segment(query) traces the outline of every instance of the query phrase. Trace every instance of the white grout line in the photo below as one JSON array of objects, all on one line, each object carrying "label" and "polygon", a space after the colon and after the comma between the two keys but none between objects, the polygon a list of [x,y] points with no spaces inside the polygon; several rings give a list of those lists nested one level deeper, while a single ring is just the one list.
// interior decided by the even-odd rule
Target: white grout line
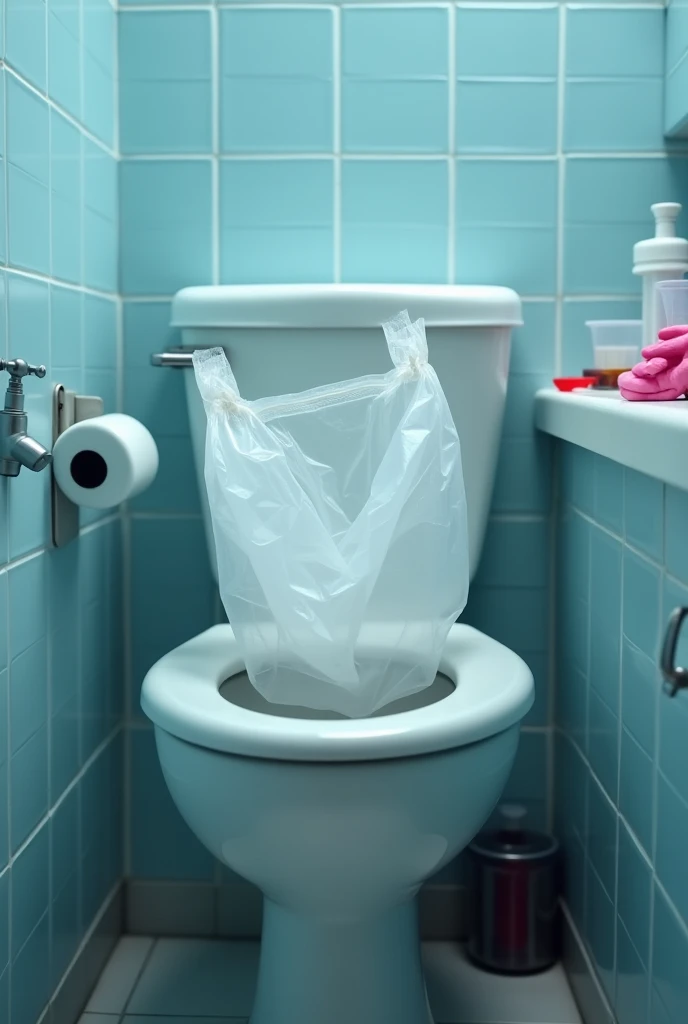
[{"label": "white grout line", "polygon": [[342,277],[342,35],[341,12],[337,7],[332,9],[333,28],[333,147],[334,151],[333,182],[333,281],[340,284]]},{"label": "white grout line", "polygon": [[221,90],[220,67],[220,31],[219,14],[216,8],[210,10],[211,51],[211,147],[213,157],[211,167],[211,185],[212,277],[213,284],[219,284],[221,279],[221,189],[218,157],[221,147]]},{"label": "white grout line", "polygon": [[457,148],[456,129],[457,114],[456,109],[457,98],[456,53],[456,8],[451,4],[448,13],[448,61],[447,65],[448,89],[448,150],[449,154],[448,173],[448,223],[447,246],[447,283],[452,284],[456,279],[456,163],[454,157]]}]

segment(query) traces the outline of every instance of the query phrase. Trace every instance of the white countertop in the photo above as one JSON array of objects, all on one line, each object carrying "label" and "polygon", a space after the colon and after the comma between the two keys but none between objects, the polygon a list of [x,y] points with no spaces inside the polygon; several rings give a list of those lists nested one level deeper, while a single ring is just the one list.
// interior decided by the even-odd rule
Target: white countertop
[{"label": "white countertop", "polygon": [[688,490],[688,400],[665,402],[627,402],[616,393],[609,397],[592,397],[585,394],[563,393],[551,387],[537,391],[535,402],[535,421],[538,429],[566,441],[573,443],[672,485]]}]

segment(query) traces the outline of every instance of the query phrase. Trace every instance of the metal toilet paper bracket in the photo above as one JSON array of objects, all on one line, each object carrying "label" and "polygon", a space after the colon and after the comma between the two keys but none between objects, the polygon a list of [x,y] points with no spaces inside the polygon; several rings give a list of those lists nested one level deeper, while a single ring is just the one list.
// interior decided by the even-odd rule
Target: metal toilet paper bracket
[{"label": "metal toilet paper bracket", "polygon": [[[103,399],[99,397],[79,395],[61,385],[55,385],[53,392],[53,446],[61,434],[76,423],[102,415],[104,410]],[[79,507],[66,497],[58,485],[53,472],[52,483],[52,534],[53,544],[57,547],[64,546],[76,537],[79,531]]]}]

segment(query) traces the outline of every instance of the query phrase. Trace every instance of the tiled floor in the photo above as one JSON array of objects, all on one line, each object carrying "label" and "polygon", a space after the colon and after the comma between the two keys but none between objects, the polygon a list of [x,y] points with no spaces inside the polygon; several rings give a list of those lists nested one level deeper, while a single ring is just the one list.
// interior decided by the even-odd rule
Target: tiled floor
[{"label": "tiled floor", "polygon": [[[89,1002],[79,1024],[246,1024],[251,1010],[260,945],[254,942],[189,939],[155,939],[127,936],[120,941]],[[461,946],[445,942],[432,942],[424,944],[424,958],[430,1001],[437,1024],[582,1024],[563,972],[559,966],[536,976],[511,978],[482,973],[466,960]]]}]

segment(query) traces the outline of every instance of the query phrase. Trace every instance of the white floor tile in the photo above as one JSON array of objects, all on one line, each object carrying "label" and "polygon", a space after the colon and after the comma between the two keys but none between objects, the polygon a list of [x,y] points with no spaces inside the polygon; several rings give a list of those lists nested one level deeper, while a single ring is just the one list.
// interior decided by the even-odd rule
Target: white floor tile
[{"label": "white floor tile", "polygon": [[209,1016],[246,1018],[250,1014],[254,997],[259,953],[259,944],[254,942],[182,939],[159,939],[133,993],[127,1009],[130,1015]]},{"label": "white floor tile", "polygon": [[560,965],[540,974],[517,977],[504,976],[481,971],[469,961],[460,945],[448,942],[424,943],[424,964],[430,1004],[437,1024],[583,1024],[570,991],[563,969]]},{"label": "white floor tile", "polygon": [[[193,939],[158,939],[141,972],[142,956],[138,960],[138,979],[130,996],[122,1024],[246,1024],[253,1001],[260,945],[254,942]],[[461,946],[451,942],[424,943],[424,961],[430,1001],[436,1024],[582,1024],[562,968],[558,966],[541,974],[522,977],[501,976],[483,972],[468,961]],[[150,951],[151,939],[133,939],[129,937],[118,946],[87,1009],[92,1012],[92,1004],[111,1007],[125,989],[128,996],[131,989],[131,965],[135,959],[131,943],[147,943],[144,958]],[[83,1024],[116,1024],[104,1015],[89,1012],[84,1015]]]},{"label": "white floor tile", "polygon": [[[121,1014],[124,1010],[146,958],[150,953],[154,940],[148,937],[124,936],[119,942],[106,966],[86,1007],[86,1013],[105,1014]],[[94,1021],[86,1024],[102,1024],[102,1022]]]},{"label": "white floor tile", "polygon": [[104,1014],[84,1012],[80,1018],[78,1024],[119,1024],[120,1018],[119,1014]]}]

